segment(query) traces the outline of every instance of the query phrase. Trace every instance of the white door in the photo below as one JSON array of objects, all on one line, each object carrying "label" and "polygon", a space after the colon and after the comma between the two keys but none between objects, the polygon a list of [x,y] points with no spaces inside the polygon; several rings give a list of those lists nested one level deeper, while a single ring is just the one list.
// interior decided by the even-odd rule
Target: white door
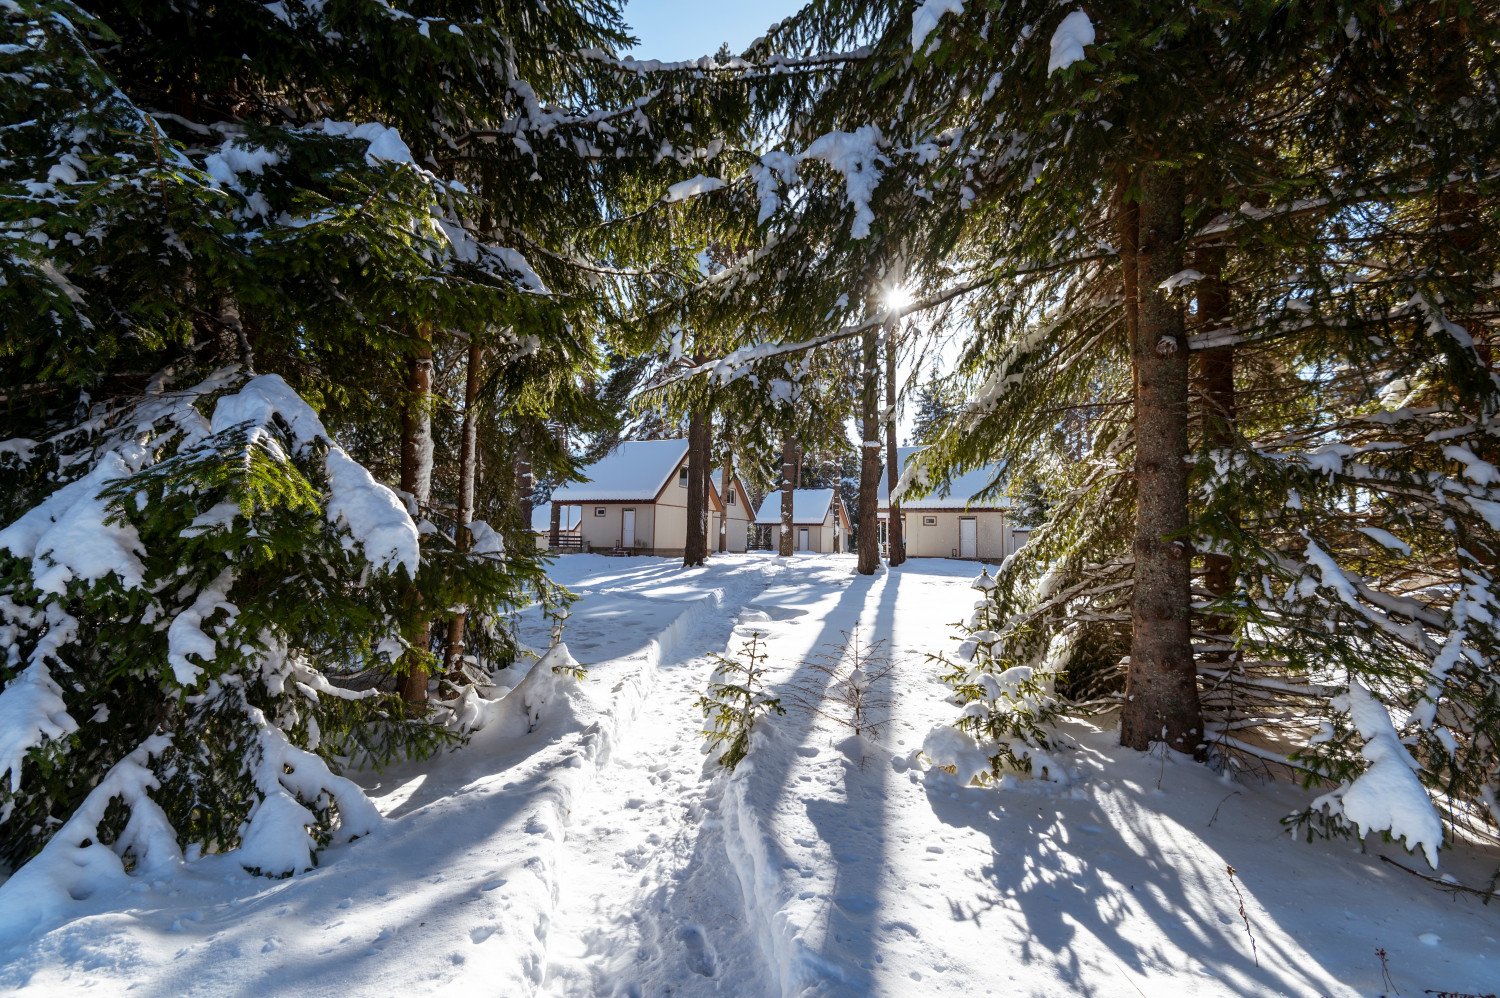
[{"label": "white door", "polygon": [[633,548],[635,544],[635,533],[636,513],[635,509],[625,509],[622,515],[622,538],[621,543],[624,548]]},{"label": "white door", "polygon": [[798,529],[797,536],[796,550],[801,551],[805,551],[809,549],[809,539],[810,533],[809,528],[803,527]]},{"label": "white door", "polygon": [[959,520],[960,531],[959,557],[966,559],[977,559],[977,519],[972,517],[966,517]]}]

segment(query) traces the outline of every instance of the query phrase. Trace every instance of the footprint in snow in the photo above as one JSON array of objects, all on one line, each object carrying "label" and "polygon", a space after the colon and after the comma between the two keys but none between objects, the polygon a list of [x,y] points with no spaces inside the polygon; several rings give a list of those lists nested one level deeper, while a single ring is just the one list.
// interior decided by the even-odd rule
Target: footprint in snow
[{"label": "footprint in snow", "polygon": [[683,943],[689,968],[699,975],[711,978],[717,974],[717,961],[713,949],[709,946],[701,928],[689,924],[678,930],[678,938]]}]

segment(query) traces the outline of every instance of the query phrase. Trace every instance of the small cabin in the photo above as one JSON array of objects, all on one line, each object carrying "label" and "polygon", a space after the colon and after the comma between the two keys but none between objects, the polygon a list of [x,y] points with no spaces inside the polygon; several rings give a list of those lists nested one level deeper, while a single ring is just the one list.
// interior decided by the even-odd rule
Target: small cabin
[{"label": "small cabin", "polygon": [[[552,503],[577,509],[581,550],[679,556],[685,551],[687,530],[688,445],[685,439],[623,441],[599,461],[581,470],[587,481],[565,485],[553,491]],[[709,552],[720,550],[717,539],[721,531],[725,538],[724,551],[744,552],[748,542],[748,519],[740,512],[748,508],[748,495],[737,475],[723,498],[722,469],[711,478],[709,493]]]},{"label": "small cabin", "polygon": [[[1002,468],[992,464],[960,475],[943,487],[924,497],[902,499],[899,504],[902,520],[903,539],[907,557],[935,557],[993,561],[1001,561],[1025,542],[1028,533],[1011,522],[1010,500],[1007,496],[973,501],[974,496],[988,489],[1002,478]],[[888,556],[890,506],[887,473],[882,469],[878,498],[879,535],[882,554]],[[899,470],[904,470],[921,448],[898,448]]]},{"label": "small cabin", "polygon": [[[846,549],[850,527],[847,512],[841,498],[834,489],[799,489],[793,491],[793,547],[795,551],[837,553]],[[772,546],[776,547],[777,530],[781,527],[781,513],[782,491],[773,491],[765,497],[755,520],[756,526],[772,527]]]}]

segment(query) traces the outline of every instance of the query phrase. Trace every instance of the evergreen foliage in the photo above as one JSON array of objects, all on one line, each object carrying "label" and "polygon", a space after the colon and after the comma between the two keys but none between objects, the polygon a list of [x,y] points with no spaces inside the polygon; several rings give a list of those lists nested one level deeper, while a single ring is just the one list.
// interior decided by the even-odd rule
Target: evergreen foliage
[{"label": "evergreen foliage", "polygon": [[[269,874],[306,868],[323,842],[368,831],[373,811],[337,768],[433,751],[461,736],[472,698],[517,655],[506,614],[532,598],[556,603],[524,515],[531,491],[519,469],[556,482],[578,469],[552,423],[606,436],[618,424],[618,392],[590,392],[600,348],[640,349],[620,311],[641,273],[687,274],[693,255],[654,236],[653,211],[613,231],[600,223],[656,204],[671,173],[702,160],[710,123],[733,118],[744,87],[688,66],[646,66],[617,56],[629,39],[615,5],[590,1],[534,7],[481,0],[406,5],[337,0],[172,5],[138,0],[18,0],[0,9],[5,134],[0,152],[0,537],[0,777],[0,841],[8,862],[31,855],[80,808],[79,835],[135,863],[129,823],[155,813],[175,851],[243,850],[244,863]],[[406,677],[436,702],[404,705],[390,691]],[[484,472],[472,502],[462,493],[477,467]],[[94,787],[121,789],[114,802],[89,798]],[[463,650],[440,676],[441,656]]]},{"label": "evergreen foliage", "polygon": [[752,730],[757,721],[772,714],[784,715],[786,711],[777,697],[767,695],[764,689],[764,669],[768,654],[761,649],[761,632],[752,631],[736,656],[714,655],[717,665],[706,694],[698,700],[698,705],[711,725],[703,732],[711,750],[720,750],[718,762],[732,771],[748,754]]},{"label": "evergreen foliage", "polygon": [[[862,307],[898,257],[929,337],[949,330],[964,342],[952,389],[966,400],[907,477],[909,486],[998,460],[1041,518],[1028,546],[1001,569],[974,658],[951,673],[960,690],[1023,667],[1062,673],[1059,691],[1094,706],[1119,693],[1123,659],[1160,646],[1154,617],[1141,615],[1143,570],[1191,562],[1195,575],[1154,611],[1191,624],[1170,653],[1192,656],[1199,680],[1184,702],[1176,748],[1211,751],[1225,765],[1272,762],[1339,789],[1318,802],[1328,821],[1396,834],[1395,822],[1343,810],[1377,769],[1377,725],[1353,723],[1360,689],[1374,695],[1442,816],[1484,836],[1500,830],[1494,755],[1495,400],[1493,275],[1500,244],[1494,180],[1500,151],[1496,19],[1489,10],[1438,0],[1392,8],[1353,0],[1308,11],[1277,4],[1113,5],[1076,12],[1041,0],[922,8],[854,0],[812,4],[768,33],[753,54],[797,58],[862,49],[766,110],[784,125],[771,148],[717,196],[725,214],[754,218],[763,237],[750,258],[682,299],[687,315],[730,318],[778,333],[703,368],[719,377],[754,376],[801,353],[842,350],[886,318]],[[1190,474],[1168,528],[1139,516],[1162,508],[1160,448],[1141,458],[1142,430],[1165,413]],[[1186,404],[1152,402],[1160,367],[1184,379],[1186,357],[1199,372]],[[1207,379],[1228,360],[1228,399]],[[1427,828],[1400,837],[1412,848],[1432,846]],[[982,712],[962,722],[979,735],[988,723]]]}]

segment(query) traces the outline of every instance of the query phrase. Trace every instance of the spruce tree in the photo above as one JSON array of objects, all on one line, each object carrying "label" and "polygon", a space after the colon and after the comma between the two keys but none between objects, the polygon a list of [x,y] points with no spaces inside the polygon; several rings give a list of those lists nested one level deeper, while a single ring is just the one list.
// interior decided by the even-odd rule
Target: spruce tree
[{"label": "spruce tree", "polygon": [[0,628],[14,637],[0,666],[0,711],[14,721],[0,761],[0,811],[7,861],[22,861],[67,828],[60,851],[103,842],[127,864],[144,862],[147,843],[131,829],[153,828],[151,857],[241,848],[244,864],[274,875],[307,868],[320,845],[370,831],[374,812],[336,767],[435,750],[461,734],[457,701],[515,653],[503,617],[547,588],[511,469],[517,453],[554,480],[576,473],[576,460],[543,430],[558,417],[604,432],[619,410],[586,390],[600,346],[611,343],[631,271],[607,262],[680,261],[659,239],[609,248],[603,218],[662,180],[662,149],[694,149],[724,108],[682,67],[653,70],[615,55],[628,40],[615,5],[561,2],[525,12],[488,0],[459,0],[424,18],[378,3],[237,0],[183,8],[138,0],[20,0],[3,8],[4,135],[0,361],[0,579]]}]

